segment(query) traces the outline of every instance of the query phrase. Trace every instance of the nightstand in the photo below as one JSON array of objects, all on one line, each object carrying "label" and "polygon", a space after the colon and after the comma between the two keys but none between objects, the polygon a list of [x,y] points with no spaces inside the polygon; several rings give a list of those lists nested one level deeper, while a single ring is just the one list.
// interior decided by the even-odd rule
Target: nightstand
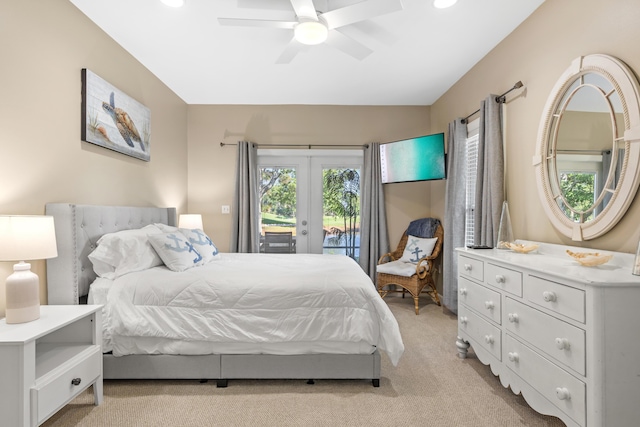
[{"label": "nightstand", "polygon": [[5,319],[0,320],[0,400],[1,421],[4,426],[33,426],[40,425],[84,390],[93,385],[95,405],[100,405],[103,395],[101,305],[53,305],[40,307],[41,315],[39,319],[26,323],[6,325]]}]

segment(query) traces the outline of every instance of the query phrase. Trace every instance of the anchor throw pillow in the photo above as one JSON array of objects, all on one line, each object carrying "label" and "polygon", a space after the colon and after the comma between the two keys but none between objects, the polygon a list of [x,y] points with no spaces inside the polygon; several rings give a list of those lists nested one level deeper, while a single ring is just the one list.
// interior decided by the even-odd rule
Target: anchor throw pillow
[{"label": "anchor throw pillow", "polygon": [[174,271],[183,271],[196,266],[204,264],[203,257],[194,246],[181,232],[170,232],[149,236],[149,241],[167,267]]},{"label": "anchor throw pillow", "polygon": [[407,242],[402,256],[400,260],[405,262],[416,263],[421,259],[432,254],[434,248],[438,238],[421,238],[414,236],[408,235]]},{"label": "anchor throw pillow", "polygon": [[190,229],[180,228],[179,230],[203,257],[203,264],[220,258],[219,251],[207,234],[203,230],[197,229]]}]

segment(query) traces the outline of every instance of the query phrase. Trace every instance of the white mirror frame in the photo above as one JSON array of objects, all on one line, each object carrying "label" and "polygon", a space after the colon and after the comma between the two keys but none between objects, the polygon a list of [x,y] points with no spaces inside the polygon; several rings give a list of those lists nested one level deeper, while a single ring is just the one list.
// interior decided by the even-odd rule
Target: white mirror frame
[{"label": "white mirror frame", "polygon": [[[603,235],[616,225],[625,214],[636,194],[640,181],[640,86],[633,72],[622,61],[607,55],[595,54],[576,58],[556,83],[547,100],[539,127],[536,151],[533,160],[539,196],[546,213],[554,227],[563,234],[575,241],[589,240]],[[551,174],[557,174],[555,170],[549,171],[548,153],[555,153],[555,147],[550,146],[557,140],[552,133],[558,130],[553,128],[554,115],[566,92],[576,80],[588,73],[595,73],[601,75],[610,81],[621,100],[624,117],[624,141],[625,151],[620,179],[607,205],[595,219],[582,223],[573,222],[564,214],[556,199],[562,195],[554,194],[551,187]]]}]

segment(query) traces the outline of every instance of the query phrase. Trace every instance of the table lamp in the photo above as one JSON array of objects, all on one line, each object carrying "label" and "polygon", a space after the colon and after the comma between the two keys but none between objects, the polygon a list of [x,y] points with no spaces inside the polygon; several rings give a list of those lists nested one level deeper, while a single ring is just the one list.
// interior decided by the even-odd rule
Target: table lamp
[{"label": "table lamp", "polygon": [[40,315],[39,280],[38,276],[30,270],[31,265],[23,260],[33,260],[57,257],[57,249],[53,216],[0,216],[0,261],[19,261],[14,267],[14,272],[6,280],[6,323],[23,323],[38,319]]},{"label": "table lamp", "polygon": [[203,230],[203,223],[201,214],[180,214],[179,217],[178,227],[181,228],[192,229],[196,229]]}]

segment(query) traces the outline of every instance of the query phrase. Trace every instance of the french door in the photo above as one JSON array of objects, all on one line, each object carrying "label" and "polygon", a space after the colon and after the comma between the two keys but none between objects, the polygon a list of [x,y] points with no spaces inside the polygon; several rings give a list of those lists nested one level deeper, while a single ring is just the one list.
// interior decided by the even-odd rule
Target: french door
[{"label": "french door", "polygon": [[[346,254],[355,258],[359,257],[359,237],[360,175],[362,164],[362,152],[358,150],[275,150],[260,149],[258,153],[258,163],[260,182],[260,204],[261,252],[332,253]],[[291,237],[291,244],[286,243],[289,233]]]}]

